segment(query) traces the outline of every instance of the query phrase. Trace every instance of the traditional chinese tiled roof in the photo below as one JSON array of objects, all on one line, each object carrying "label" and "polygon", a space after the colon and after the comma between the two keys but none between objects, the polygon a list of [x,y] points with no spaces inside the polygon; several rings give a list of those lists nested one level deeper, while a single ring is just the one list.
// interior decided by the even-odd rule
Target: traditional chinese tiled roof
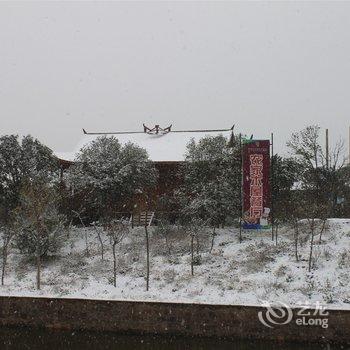
[{"label": "traditional chinese tiled roof", "polygon": [[206,136],[214,136],[223,135],[229,141],[232,131],[232,129],[222,129],[218,130],[173,130],[166,132],[159,132],[159,134],[143,132],[125,132],[103,133],[87,133],[84,129],[84,135],[74,151],[70,152],[54,152],[59,159],[66,161],[73,162],[78,152],[84,147],[90,144],[92,141],[101,136],[111,137],[112,136],[118,139],[121,144],[125,144],[129,142],[133,143],[147,150],[150,160],[157,162],[177,161],[175,162],[183,161],[187,144],[193,139],[196,141]]}]

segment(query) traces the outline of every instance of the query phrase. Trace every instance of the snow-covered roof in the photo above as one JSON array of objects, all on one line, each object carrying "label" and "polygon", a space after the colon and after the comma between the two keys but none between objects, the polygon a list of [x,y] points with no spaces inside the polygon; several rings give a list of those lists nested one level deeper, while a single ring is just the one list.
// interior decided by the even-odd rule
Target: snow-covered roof
[{"label": "snow-covered roof", "polygon": [[100,136],[105,136],[109,137],[113,136],[118,139],[122,145],[131,142],[147,150],[150,160],[155,162],[178,161],[183,161],[187,144],[193,139],[196,141],[206,136],[215,136],[222,135],[229,140],[231,133],[230,129],[218,130],[213,131],[209,130],[197,131],[170,131],[166,133],[152,134],[140,132],[141,133],[134,133],[88,134],[84,134],[82,139],[76,148],[73,152],[55,152],[55,154],[60,160],[73,161],[79,151]]}]

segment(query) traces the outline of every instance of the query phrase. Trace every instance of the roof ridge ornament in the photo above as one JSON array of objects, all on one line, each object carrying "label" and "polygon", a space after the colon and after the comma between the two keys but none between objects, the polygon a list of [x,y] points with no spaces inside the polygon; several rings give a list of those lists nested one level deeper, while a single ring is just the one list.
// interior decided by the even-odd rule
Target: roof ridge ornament
[{"label": "roof ridge ornament", "polygon": [[153,134],[157,134],[161,133],[162,134],[166,134],[171,131],[172,124],[169,126],[165,128],[161,128],[159,125],[155,125],[155,127],[151,129],[144,124],[143,123],[144,133]]},{"label": "roof ridge ornament", "polygon": [[218,132],[225,132],[229,131],[233,132],[233,130],[234,126],[228,129],[208,129],[186,130],[172,130],[172,124],[168,127],[163,129],[158,126],[160,125],[156,125],[153,129],[148,128],[144,123],[143,126],[144,130],[142,131],[121,131],[115,132],[117,131],[103,132],[89,132],[85,129],[83,128],[82,130],[84,135],[111,135],[132,134],[142,134],[146,133],[150,134],[154,134],[158,133],[165,134],[169,132],[176,133],[196,133],[201,132],[199,133]]}]

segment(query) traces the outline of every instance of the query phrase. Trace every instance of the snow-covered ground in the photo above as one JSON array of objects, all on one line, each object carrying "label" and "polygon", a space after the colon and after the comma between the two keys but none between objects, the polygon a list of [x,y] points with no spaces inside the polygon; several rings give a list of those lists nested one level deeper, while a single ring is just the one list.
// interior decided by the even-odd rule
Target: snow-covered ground
[{"label": "snow-covered ground", "polygon": [[[0,295],[60,297],[125,300],[137,300],[231,304],[260,305],[262,301],[283,302],[293,305],[308,302],[312,304],[319,302],[333,308],[343,308],[350,309],[350,219],[333,219],[328,221],[327,229],[323,234],[321,244],[317,234],[314,249],[315,265],[312,273],[308,272],[309,238],[305,232],[300,238],[305,241],[299,251],[301,257],[300,262],[295,261],[293,231],[286,228],[279,230],[278,245],[271,241],[271,231],[255,231],[243,233],[243,242],[239,244],[237,228],[218,229],[213,250],[210,254],[210,234],[203,233],[200,238],[200,263],[194,267],[194,276],[191,276],[190,261],[190,240],[181,230],[175,231],[170,239],[172,246],[170,256],[167,252],[164,238],[151,234],[150,244],[151,256],[151,265],[150,290],[146,291],[145,275],[146,271],[145,237],[143,228],[134,228],[118,248],[118,264],[117,289],[113,285],[113,265],[111,245],[108,237],[104,236],[105,250],[104,260],[101,259],[99,242],[94,229],[73,228],[58,255],[49,258],[43,263],[42,276],[42,289],[38,292],[35,287],[36,268],[33,262],[12,248],[10,253],[5,284],[0,290]],[[85,237],[85,229],[88,234],[89,256],[86,256]]]}]

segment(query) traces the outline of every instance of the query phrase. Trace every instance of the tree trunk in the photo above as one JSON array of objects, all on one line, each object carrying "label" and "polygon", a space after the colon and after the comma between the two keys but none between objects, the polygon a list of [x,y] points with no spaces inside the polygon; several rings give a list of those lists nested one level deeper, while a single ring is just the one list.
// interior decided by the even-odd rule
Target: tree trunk
[{"label": "tree trunk", "polygon": [[7,245],[5,241],[4,240],[3,249],[3,261],[2,268],[1,283],[2,287],[4,284],[5,272],[7,261]]},{"label": "tree trunk", "polygon": [[149,289],[149,280],[150,274],[149,257],[149,237],[147,225],[147,221],[145,225],[146,244],[146,266],[147,270],[146,277],[146,291],[150,290]]},{"label": "tree trunk", "polygon": [[79,212],[73,211],[73,213],[75,213],[78,217],[81,223],[84,228],[85,239],[86,249],[86,255],[88,258],[89,254],[88,241],[88,237],[86,229],[86,227]]},{"label": "tree trunk", "polygon": [[278,241],[278,224],[276,224],[275,227],[275,241],[277,247]]},{"label": "tree trunk", "polygon": [[113,278],[114,283],[114,287],[116,287],[116,276],[117,272],[116,263],[116,242],[114,242],[113,245],[113,270],[114,276],[113,274],[114,280]]},{"label": "tree trunk", "polygon": [[85,238],[86,250],[86,257],[90,256],[89,255],[88,239],[88,237],[87,232],[85,227],[84,229]]},{"label": "tree trunk", "polygon": [[325,229],[327,219],[324,219],[323,222],[320,234],[319,240],[319,244],[321,244],[322,240],[322,235]]},{"label": "tree trunk", "polygon": [[309,260],[309,264],[308,271],[311,272],[312,266],[313,247],[314,239],[314,219],[312,219],[311,228],[311,236],[310,249]]},{"label": "tree trunk", "polygon": [[40,255],[37,255],[36,259],[37,267],[37,274],[36,279],[37,289],[40,290],[41,286],[41,259]]},{"label": "tree trunk", "polygon": [[167,249],[169,257],[171,254],[171,250],[167,234],[165,236],[165,242]]},{"label": "tree trunk", "polygon": [[95,224],[94,227],[97,233],[98,239],[100,243],[101,249],[101,259],[104,260],[104,246],[100,231],[98,230],[100,229],[96,228]]},{"label": "tree trunk", "polygon": [[70,238],[70,233],[72,225],[73,219],[71,219],[67,230],[67,238]]},{"label": "tree trunk", "polygon": [[298,222],[295,223],[294,232],[295,249],[295,257],[297,262],[299,261],[298,252],[298,245],[299,235],[299,231]]},{"label": "tree trunk", "polygon": [[200,247],[199,242],[199,235],[197,231],[196,238],[196,254],[199,255],[199,245]]},{"label": "tree trunk", "polygon": [[195,235],[191,234],[191,274],[193,277],[194,273],[194,236]]},{"label": "tree trunk", "polygon": [[239,224],[239,242],[242,243],[242,220],[240,217]]},{"label": "tree trunk", "polygon": [[214,240],[216,235],[215,226],[214,226],[212,234],[212,238],[211,243],[210,253],[211,253],[214,245]]}]

